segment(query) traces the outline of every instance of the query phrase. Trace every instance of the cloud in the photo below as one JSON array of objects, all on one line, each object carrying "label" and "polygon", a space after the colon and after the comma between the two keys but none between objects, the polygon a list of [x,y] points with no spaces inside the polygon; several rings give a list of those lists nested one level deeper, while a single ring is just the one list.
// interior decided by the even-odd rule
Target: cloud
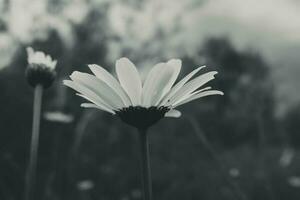
[{"label": "cloud", "polygon": [[264,51],[268,51],[270,46],[285,44],[292,44],[296,42],[300,45],[300,25],[299,21],[300,17],[300,5],[298,2],[290,0],[279,0],[275,1],[269,0],[210,0],[200,6],[200,7],[193,10],[192,14],[187,14],[184,19],[184,23],[191,40],[196,40],[197,36],[201,41],[203,37],[212,36],[226,35],[240,48],[250,47],[262,49]]},{"label": "cloud", "polygon": [[116,3],[112,5],[109,14],[110,23],[115,34],[130,42],[132,49],[137,48],[138,43],[155,42],[159,30],[162,36],[167,36],[168,40],[164,41],[165,47],[170,47],[163,52],[171,52],[175,54],[179,52],[182,54],[195,52],[206,38],[212,36],[226,36],[230,38],[238,48],[249,48],[258,49],[266,53],[266,55],[273,55],[268,52],[274,46],[287,46],[298,43],[300,47],[300,3],[292,0],[279,0],[275,1],[269,0],[209,0],[195,5],[195,0],[180,1],[166,0],[161,1],[152,1],[146,2],[142,7],[134,7],[128,4]]}]

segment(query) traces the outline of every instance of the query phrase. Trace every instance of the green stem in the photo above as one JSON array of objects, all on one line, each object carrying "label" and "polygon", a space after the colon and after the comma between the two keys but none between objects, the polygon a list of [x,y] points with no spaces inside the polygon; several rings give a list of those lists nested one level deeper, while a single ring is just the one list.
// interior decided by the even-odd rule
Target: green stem
[{"label": "green stem", "polygon": [[142,175],[143,195],[143,199],[146,200],[152,200],[152,186],[151,175],[150,160],[149,147],[147,131],[146,129],[139,129],[139,133],[141,156],[141,169]]},{"label": "green stem", "polygon": [[33,114],[32,134],[31,136],[30,157],[29,163],[26,175],[25,186],[25,200],[33,200],[34,198],[34,192],[35,182],[37,163],[38,150],[39,140],[40,118],[41,112],[42,96],[43,92],[43,88],[41,85],[37,85],[34,90]]}]

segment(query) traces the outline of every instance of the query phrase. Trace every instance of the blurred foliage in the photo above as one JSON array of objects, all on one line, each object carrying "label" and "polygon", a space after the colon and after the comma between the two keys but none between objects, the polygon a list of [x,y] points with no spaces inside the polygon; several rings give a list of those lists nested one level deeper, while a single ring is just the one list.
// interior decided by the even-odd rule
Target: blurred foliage
[{"label": "blurred foliage", "polygon": [[[233,48],[227,39],[211,39],[200,49],[197,58],[183,57],[184,68],[183,75],[199,63],[203,62],[219,71],[214,87],[222,89],[226,95],[222,98],[209,97],[182,107],[183,119],[166,119],[150,130],[152,161],[155,199],[268,199],[285,199],[288,193],[292,193],[296,200],[299,195],[287,181],[290,176],[297,176],[296,160],[288,166],[282,167],[279,163],[283,148],[287,144],[287,140],[280,141],[280,136],[275,129],[281,125],[274,117],[273,86],[269,78],[269,68],[259,55],[249,52],[239,52]],[[42,133],[40,143],[38,177],[38,199],[141,199],[139,168],[139,155],[135,131],[110,115],[94,110],[84,110],[78,107],[81,101],[70,91],[61,86],[61,79],[73,70],[80,69],[72,66],[81,66],[91,60],[102,63],[106,61],[92,54],[83,54],[80,60],[70,58],[80,56],[74,50],[60,62],[67,68],[59,68],[60,76],[55,86],[45,93],[44,110],[59,110],[75,115],[75,122],[68,124],[42,120]],[[1,103],[1,161],[1,179],[0,190],[1,199],[22,199],[23,179],[27,161],[30,135],[32,90],[25,84],[24,71],[26,64],[24,51],[20,51],[11,66],[1,71],[0,78],[2,94]],[[296,137],[297,116],[300,112],[295,109],[287,118],[287,131]],[[82,48],[90,42],[82,38],[89,38],[91,32],[87,29],[80,29],[78,43]],[[105,55],[105,45],[96,43],[93,49]],[[50,48],[53,41],[48,43],[35,43],[34,46],[40,48]],[[66,54],[62,47],[55,46],[62,52],[60,56]],[[54,34],[51,40],[58,41]]]},{"label": "blurred foliage", "polygon": [[299,148],[300,146],[300,137],[299,133],[300,127],[299,120],[300,122],[300,105],[296,105],[296,106],[291,107],[289,111],[287,113],[283,122],[285,127],[286,133],[285,131],[286,140],[295,148]]},{"label": "blurred foliage", "polygon": [[[210,67],[214,67],[219,73],[217,76],[214,87],[219,88],[226,94],[223,98],[211,98],[202,106],[198,105],[200,110],[193,108],[194,113],[201,121],[209,137],[225,145],[230,146],[240,145],[242,143],[252,143],[257,144],[262,131],[267,132],[266,137],[274,140],[278,139],[274,124],[274,91],[272,82],[269,76],[269,67],[257,53],[247,52],[238,52],[230,43],[227,39],[209,39],[199,53],[199,59],[187,58],[186,63],[187,66],[196,66],[200,62]],[[208,108],[217,109],[212,111]]]},{"label": "blurred foliage", "polygon": [[[296,200],[300,198],[300,176],[299,172],[300,160],[298,133],[300,111],[298,107],[290,110],[284,119],[279,120],[274,117],[275,106],[274,87],[270,77],[270,67],[259,54],[250,50],[242,52],[234,48],[229,39],[223,38],[211,38],[198,47],[195,54],[184,53],[181,57],[183,61],[182,76],[201,64],[207,65],[209,70],[214,69],[219,72],[213,86],[225,92],[225,97],[210,97],[182,106],[183,117],[179,119],[165,119],[150,130],[151,151],[154,199],[173,200],[196,200],[200,199],[211,200],[230,200],[234,199],[249,200]],[[62,86],[61,82],[74,70],[87,71],[86,64],[97,63],[104,67],[113,65],[110,59],[111,40],[121,43],[120,34],[111,35],[107,13],[110,5],[91,3],[85,15],[78,21],[71,17],[63,21],[66,27],[71,26],[72,45],[66,42],[65,35],[54,27],[47,31],[47,38],[43,40],[32,37],[32,41],[21,42],[16,51],[9,66],[0,71],[0,191],[0,200],[22,200],[25,169],[27,165],[31,127],[32,101],[32,91],[25,81],[24,72],[26,64],[25,46],[29,44],[50,54],[58,60],[58,77],[53,87],[45,92],[43,105],[43,111],[58,111],[73,115],[75,120],[69,124],[42,119],[38,170],[37,199],[44,200],[130,200],[141,199],[139,165],[139,155],[136,132],[111,115],[94,110],[80,108],[81,99],[74,96],[74,92]],[[167,31],[160,25],[147,42],[136,45],[121,44],[121,54],[130,55],[139,52],[134,59],[139,61],[156,58],[166,59],[171,53],[166,51],[173,46],[164,44],[169,44]],[[51,7],[44,12],[58,13],[59,8]],[[180,31],[176,25],[168,31]],[[147,46],[152,40],[154,47]]]}]

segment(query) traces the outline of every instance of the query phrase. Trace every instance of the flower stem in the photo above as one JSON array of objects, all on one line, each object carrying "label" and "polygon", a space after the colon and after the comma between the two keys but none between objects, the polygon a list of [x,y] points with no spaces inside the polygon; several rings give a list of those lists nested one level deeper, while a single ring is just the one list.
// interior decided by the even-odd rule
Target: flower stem
[{"label": "flower stem", "polygon": [[26,173],[25,188],[25,200],[33,200],[34,198],[34,192],[35,182],[37,163],[38,150],[39,140],[40,118],[41,112],[42,96],[43,92],[43,88],[41,85],[37,85],[34,90],[33,114],[32,135],[31,135],[30,158],[28,168]]},{"label": "flower stem", "polygon": [[141,156],[141,171],[142,175],[143,195],[143,199],[146,200],[152,200],[152,186],[151,175],[150,160],[149,147],[147,131],[146,129],[139,129],[139,133]]}]

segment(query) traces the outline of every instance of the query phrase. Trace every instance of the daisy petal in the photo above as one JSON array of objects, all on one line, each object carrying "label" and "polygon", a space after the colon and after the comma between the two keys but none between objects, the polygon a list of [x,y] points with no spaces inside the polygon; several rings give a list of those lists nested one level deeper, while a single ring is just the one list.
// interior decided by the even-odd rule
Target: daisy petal
[{"label": "daisy petal", "polygon": [[[97,108],[113,114],[115,114],[115,112],[113,111],[114,110],[108,107],[104,104],[102,104],[96,103],[98,104],[92,103],[93,104],[96,106],[97,106]],[[77,93],[76,95],[81,97],[91,102],[93,102],[90,98],[84,95],[80,94]]]},{"label": "daisy petal", "polygon": [[212,90],[208,91],[205,91],[192,96],[188,98],[183,101],[179,102],[172,107],[174,108],[187,103],[191,101],[195,100],[202,97],[214,95],[224,95],[224,93],[220,91],[216,90]]},{"label": "daisy petal", "polygon": [[153,105],[158,105],[158,104],[161,100],[171,89],[176,80],[177,79],[181,69],[182,63],[183,62],[179,59],[172,59],[167,62],[167,66],[173,70],[172,73],[172,74],[167,84],[163,85],[163,89],[162,90],[161,95],[157,101],[153,103],[155,104]]},{"label": "daisy petal", "polygon": [[176,102],[184,97],[189,94],[193,92],[211,80],[215,79],[214,78],[214,75],[218,73],[216,71],[212,71],[199,76],[200,77],[197,77],[187,83],[180,89],[174,95],[167,104],[168,105],[174,105],[174,102]]},{"label": "daisy petal", "polygon": [[100,107],[103,107],[103,111],[104,110],[108,112],[112,112],[113,108],[109,105],[104,102],[99,96],[92,91],[86,87],[70,80],[66,80],[62,83],[67,86],[82,94],[76,94],[86,99]]},{"label": "daisy petal", "polygon": [[138,73],[137,69],[133,63],[128,59],[124,57],[116,61],[116,72],[120,83],[123,88],[127,93],[132,102],[133,106],[139,105],[141,104],[142,84],[139,73]]},{"label": "daisy petal", "polygon": [[180,99],[173,103],[173,105],[174,105],[187,99],[194,95],[198,94],[204,91],[210,90],[213,88],[209,87],[204,87],[206,88],[203,88],[192,93],[188,93],[188,94],[184,96]]},{"label": "daisy petal", "polygon": [[92,75],[85,73],[74,71],[70,77],[72,80],[83,85],[92,91],[100,97],[106,103],[110,105],[115,109],[119,109],[125,106],[118,94],[111,89],[106,83]]},{"label": "daisy petal", "polygon": [[162,106],[167,103],[168,100],[180,89],[181,89],[182,86],[188,81],[198,72],[202,69],[206,67],[207,66],[201,66],[194,70],[183,78],[183,79],[176,84],[175,85],[168,93],[163,99],[161,103],[160,102],[160,106]]},{"label": "daisy petal", "polygon": [[143,85],[142,92],[142,105],[146,107],[150,106],[151,99],[152,93],[153,83],[155,82],[156,76],[160,74],[161,70],[163,70],[166,64],[167,63],[158,63],[151,69],[147,76]]},{"label": "daisy petal", "polygon": [[99,106],[96,105],[92,103],[83,103],[82,102],[81,107],[86,108],[94,108],[109,112],[112,114],[116,114],[115,113],[114,111],[108,111]]},{"label": "daisy petal", "polygon": [[143,88],[143,106],[147,107],[151,106],[155,106],[158,105],[159,101],[165,96],[167,92],[169,92],[172,86],[176,80],[180,71],[181,67],[181,60],[177,59],[171,59],[169,62],[165,63],[160,63],[154,66],[148,75]]},{"label": "daisy petal", "polygon": [[83,103],[79,106],[86,108],[98,108],[98,106],[92,103]]},{"label": "daisy petal", "polygon": [[169,111],[165,114],[165,117],[169,117],[178,118],[181,116],[181,112],[177,110],[173,109]]},{"label": "daisy petal", "polygon": [[57,61],[52,59],[50,55],[46,55],[44,52],[40,51],[34,51],[33,48],[29,47],[27,47],[27,53],[28,55],[27,60],[29,64],[42,64],[51,69],[54,70],[57,63]]},{"label": "daisy petal", "polygon": [[94,73],[96,77],[103,81],[109,86],[119,95],[126,107],[130,106],[132,104],[128,96],[124,90],[121,86],[119,82],[106,70],[102,67],[98,65],[94,64],[90,64],[92,65],[88,65],[92,72]]}]

